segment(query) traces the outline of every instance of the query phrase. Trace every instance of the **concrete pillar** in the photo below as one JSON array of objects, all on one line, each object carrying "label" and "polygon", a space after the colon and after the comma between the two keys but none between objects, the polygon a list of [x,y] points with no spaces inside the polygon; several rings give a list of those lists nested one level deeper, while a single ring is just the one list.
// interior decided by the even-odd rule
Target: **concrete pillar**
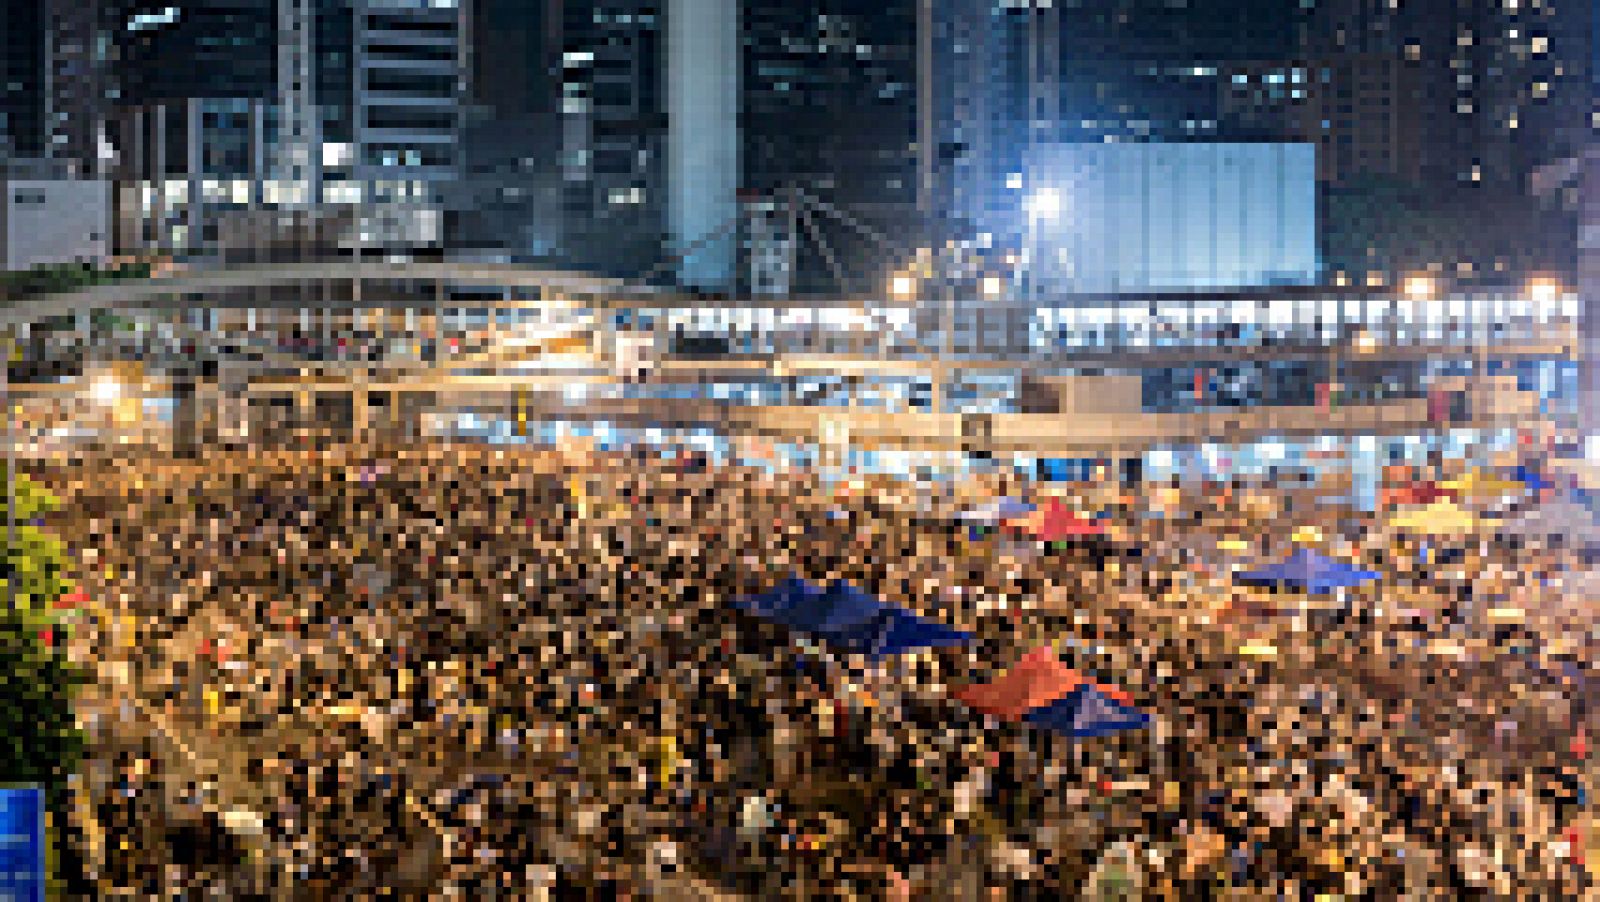
[{"label": "concrete pillar", "polygon": [[171,440],[173,457],[181,459],[188,459],[198,456],[201,444],[199,432],[199,417],[196,380],[192,374],[179,374],[172,377],[172,390],[174,403]]},{"label": "concrete pillar", "polygon": [[154,186],[155,195],[152,211],[154,226],[151,242],[154,247],[161,248],[169,245],[168,237],[167,210],[165,185],[167,164],[166,141],[166,107],[158,104],[154,109],[151,144],[151,179]]},{"label": "concrete pillar", "polygon": [[370,411],[369,394],[364,380],[357,380],[351,394],[352,442],[359,443],[364,441],[370,436]]},{"label": "concrete pillar", "polygon": [[185,170],[188,187],[186,214],[187,237],[186,244],[189,249],[200,249],[204,247],[204,217],[202,131],[203,122],[200,98],[189,98],[186,103],[185,118],[186,151]]},{"label": "concrete pillar", "polygon": [[667,223],[673,250],[683,253],[694,247],[679,263],[679,280],[687,286],[709,290],[731,290],[736,272],[738,200],[739,158],[738,108],[740,60],[740,21],[738,0],[669,0],[667,15],[667,74],[666,95],[668,114],[667,168],[668,174]]}]

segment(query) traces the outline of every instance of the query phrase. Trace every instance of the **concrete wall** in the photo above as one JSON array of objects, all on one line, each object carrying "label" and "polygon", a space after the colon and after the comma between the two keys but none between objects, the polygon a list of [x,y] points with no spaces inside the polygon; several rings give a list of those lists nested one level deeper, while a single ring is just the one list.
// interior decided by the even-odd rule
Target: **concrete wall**
[{"label": "concrete wall", "polygon": [[111,231],[109,186],[105,182],[81,180],[11,180],[0,183],[0,265],[5,270],[22,270],[44,265],[78,262],[102,262],[109,256]]}]

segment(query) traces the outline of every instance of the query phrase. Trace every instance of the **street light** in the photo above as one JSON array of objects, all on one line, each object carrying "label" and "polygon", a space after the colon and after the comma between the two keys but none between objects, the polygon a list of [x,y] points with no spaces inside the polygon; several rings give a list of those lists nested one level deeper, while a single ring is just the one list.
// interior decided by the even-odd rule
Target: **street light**
[{"label": "street light", "polygon": [[892,296],[900,300],[909,300],[915,297],[917,289],[917,282],[913,275],[905,273],[900,273],[893,276],[890,281],[890,291]]},{"label": "street light", "polygon": [[985,297],[992,300],[1000,297],[1003,292],[1003,281],[997,276],[984,276],[981,282],[981,290]]},{"label": "street light", "polygon": [[121,399],[123,392],[122,386],[114,377],[106,376],[96,380],[90,387],[90,396],[97,402],[103,405],[110,406]]},{"label": "street light", "polygon": [[1405,295],[1412,300],[1426,300],[1434,296],[1436,285],[1435,281],[1432,277],[1424,275],[1415,275],[1407,278],[1404,283],[1403,288]]},{"label": "street light", "polygon": [[1560,296],[1562,292],[1562,287],[1555,279],[1547,278],[1536,278],[1529,283],[1528,292],[1530,299],[1539,304],[1550,304],[1555,302]]}]

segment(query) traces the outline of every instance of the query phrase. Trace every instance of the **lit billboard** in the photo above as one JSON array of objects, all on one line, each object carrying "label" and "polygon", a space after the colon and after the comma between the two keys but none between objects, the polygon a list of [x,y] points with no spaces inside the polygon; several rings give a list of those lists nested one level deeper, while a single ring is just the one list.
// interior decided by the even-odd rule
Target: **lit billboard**
[{"label": "lit billboard", "polygon": [[[1315,145],[1300,143],[1047,144],[1031,155],[1020,185],[1025,258],[1032,261],[1032,278],[1042,291],[1118,292],[1229,288],[1318,282]],[[1042,192],[1053,199],[1041,215],[1039,205],[1029,206],[1027,198]]]}]

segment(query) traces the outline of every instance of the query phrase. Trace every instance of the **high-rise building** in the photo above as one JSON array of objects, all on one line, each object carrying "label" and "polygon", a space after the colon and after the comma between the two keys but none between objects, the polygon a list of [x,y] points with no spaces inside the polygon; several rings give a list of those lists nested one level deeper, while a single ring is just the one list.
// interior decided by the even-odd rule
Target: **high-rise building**
[{"label": "high-rise building", "polygon": [[[119,106],[116,129],[123,200],[120,204],[123,240],[193,252],[207,251],[246,211],[284,209],[347,220],[341,241],[352,248],[441,244],[444,202],[459,169],[462,120],[467,87],[467,21],[459,5],[399,0],[230,0],[185,8],[142,1],[122,8],[116,34]],[[275,221],[271,216],[251,216],[263,228]]]},{"label": "high-rise building", "polygon": [[564,254],[576,266],[628,275],[651,271],[662,263],[666,235],[666,100],[664,88],[665,4],[654,0],[551,0],[546,20],[545,40],[558,73],[561,146],[559,163],[563,188]]},{"label": "high-rise building", "polygon": [[936,96],[924,89],[923,72],[932,66],[932,27],[939,4],[913,0],[866,2],[803,0],[782,3],[746,0],[743,16],[744,48],[742,98],[739,108],[744,186],[750,204],[786,203],[785,194],[794,189],[844,215],[824,215],[809,202],[797,222],[792,288],[796,291],[851,292],[883,289],[893,266],[927,235],[937,186],[930,175],[940,152],[941,131],[931,126]]},{"label": "high-rise building", "polygon": [[467,97],[467,13],[456,4],[408,0],[358,0],[354,3],[353,104],[354,174],[378,201],[416,199],[417,184],[432,186],[452,180],[457,174],[461,128]]},{"label": "high-rise building", "polygon": [[1513,272],[1569,268],[1571,241],[1526,242],[1526,235],[1571,230],[1528,195],[1528,175],[1544,160],[1570,155],[1589,124],[1594,4],[1588,0],[1442,0],[1436,3],[1317,0],[1303,2],[1116,0],[1039,3],[996,0],[987,9],[996,26],[989,33],[987,79],[992,88],[984,158],[966,167],[982,172],[988,189],[967,192],[987,201],[998,230],[1021,221],[1026,189],[1016,190],[1030,147],[1066,142],[1282,141],[1316,144],[1329,271],[1396,271],[1425,267],[1503,279]]},{"label": "high-rise building", "polygon": [[1313,68],[1334,77],[1317,81],[1311,102],[1318,113],[1301,118],[1303,138],[1321,142],[1330,196],[1328,229],[1333,267],[1400,270],[1429,267],[1462,278],[1507,281],[1535,272],[1569,272],[1573,264],[1573,214],[1532,197],[1531,174],[1542,164],[1577,153],[1587,138],[1595,8],[1590,0],[1459,0],[1455,2],[1383,4],[1354,0],[1319,0],[1309,53]]},{"label": "high-rise building", "polygon": [[550,258],[560,253],[563,239],[559,158],[561,150],[559,100],[560,51],[550,46],[549,4],[519,0],[476,0],[472,6],[472,93],[462,134],[462,175],[449,208],[447,240],[454,253],[504,259]]},{"label": "high-rise building", "polygon": [[102,176],[109,161],[106,126],[115,87],[111,65],[111,33],[113,5],[101,0],[44,0],[47,67],[46,72],[45,153],[87,176]]},{"label": "high-rise building", "polygon": [[0,156],[32,157],[40,155],[44,147],[45,47],[42,0],[0,0],[0,19],[4,24],[0,29]]}]

